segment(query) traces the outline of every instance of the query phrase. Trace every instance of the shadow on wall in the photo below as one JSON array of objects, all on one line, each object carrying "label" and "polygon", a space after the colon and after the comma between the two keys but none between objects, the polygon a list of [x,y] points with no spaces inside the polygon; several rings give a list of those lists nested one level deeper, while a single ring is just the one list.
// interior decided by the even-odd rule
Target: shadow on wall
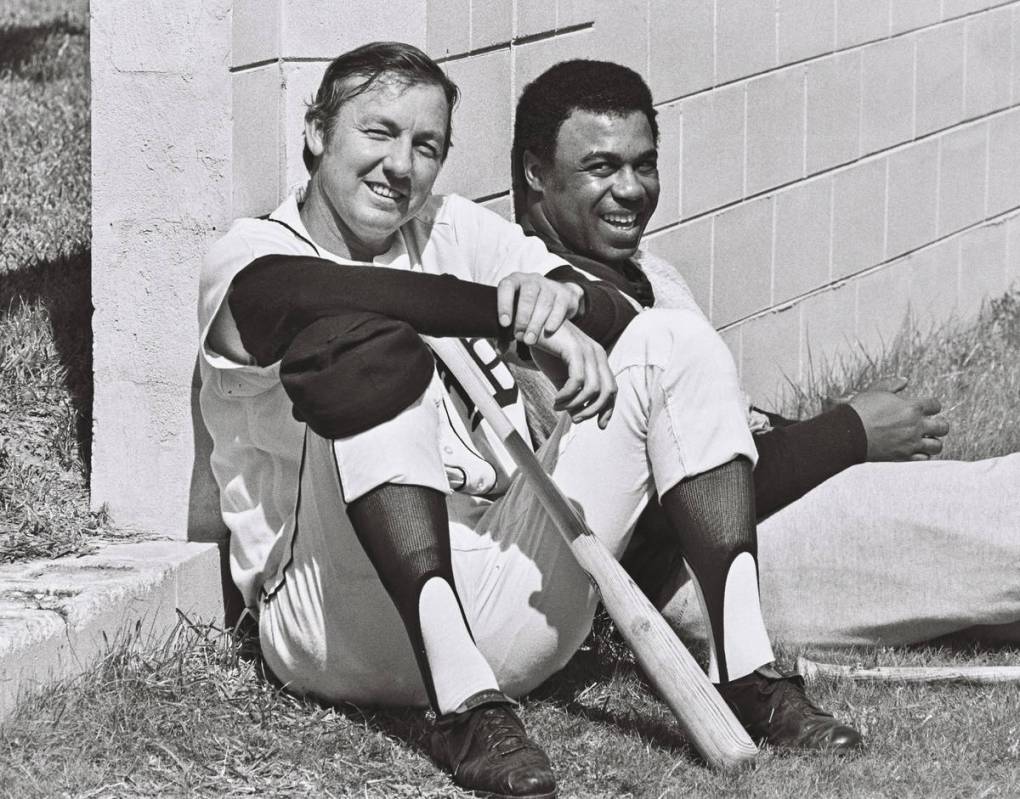
[{"label": "shadow on wall", "polygon": [[93,389],[91,316],[93,311],[90,292],[91,272],[91,249],[81,248],[58,258],[38,262],[4,274],[0,286],[0,314],[7,315],[23,305],[42,305],[50,317],[57,358],[63,371],[63,379],[74,409],[75,431],[77,450],[87,479],[91,469],[91,442]]}]

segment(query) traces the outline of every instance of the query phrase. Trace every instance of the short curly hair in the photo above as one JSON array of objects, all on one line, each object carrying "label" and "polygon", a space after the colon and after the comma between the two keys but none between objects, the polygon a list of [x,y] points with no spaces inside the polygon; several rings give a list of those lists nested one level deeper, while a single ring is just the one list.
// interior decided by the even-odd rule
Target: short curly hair
[{"label": "short curly hair", "polygon": [[[332,134],[340,108],[344,103],[369,90],[379,79],[394,80],[406,86],[423,84],[436,86],[444,92],[448,104],[446,138],[443,145],[442,160],[446,158],[452,143],[452,111],[459,97],[459,88],[428,55],[414,46],[399,42],[372,42],[342,54],[333,60],[327,68],[314,97],[307,103],[305,122],[319,122],[327,140]],[[311,172],[315,159],[305,144],[303,158],[306,168]],[[362,80],[353,83],[352,78]]]},{"label": "short curly hair", "polygon": [[614,115],[625,115],[635,112],[644,113],[648,120],[654,140],[658,144],[659,132],[651,92],[639,74],[625,66],[611,62],[577,59],[557,63],[526,86],[517,104],[511,155],[513,190],[515,211],[518,216],[522,213],[526,187],[523,171],[523,153],[528,150],[547,164],[553,159],[559,128],[575,110]]}]

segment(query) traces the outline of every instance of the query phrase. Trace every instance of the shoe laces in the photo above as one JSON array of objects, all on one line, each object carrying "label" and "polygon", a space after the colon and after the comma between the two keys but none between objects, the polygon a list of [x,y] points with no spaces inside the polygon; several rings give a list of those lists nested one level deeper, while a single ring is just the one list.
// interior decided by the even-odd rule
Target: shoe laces
[{"label": "shoe laces", "polygon": [[819,717],[832,717],[832,714],[820,708],[810,700],[797,676],[786,676],[773,680],[763,679],[759,689],[762,696],[767,699],[770,709],[768,723],[771,724],[778,709],[784,707],[801,710],[807,715]]},{"label": "shoe laces", "polygon": [[483,710],[483,719],[486,723],[486,734],[485,743],[488,750],[504,757],[529,747],[530,742],[522,735],[520,730],[507,714],[499,708],[493,707]]}]

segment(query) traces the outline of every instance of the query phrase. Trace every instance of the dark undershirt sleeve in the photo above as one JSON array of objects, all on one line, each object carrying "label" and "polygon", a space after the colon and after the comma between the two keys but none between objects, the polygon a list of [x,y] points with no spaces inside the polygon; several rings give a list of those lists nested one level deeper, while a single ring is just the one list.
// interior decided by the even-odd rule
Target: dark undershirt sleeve
[{"label": "dark undershirt sleeve", "polygon": [[565,265],[546,273],[546,277],[559,282],[572,282],[580,286],[584,292],[583,310],[578,318],[584,321],[584,325],[574,320],[583,331],[606,348],[610,348],[626,327],[637,314],[636,310],[619,290],[604,282],[590,280],[571,266]]},{"label": "dark undershirt sleeve", "polygon": [[842,404],[816,417],[784,425],[754,436],[759,458],[754,474],[757,517],[763,518],[802,496],[812,489],[839,472],[866,459],[867,449],[867,438],[862,422],[851,406]]},{"label": "dark undershirt sleeve", "polygon": [[[269,255],[258,258],[234,276],[227,300],[245,348],[263,367],[280,359],[297,334],[318,320],[349,311],[367,311],[410,324],[419,333],[440,337],[484,337],[508,341],[507,330],[498,326],[496,288],[446,275],[434,275],[376,266],[345,265],[310,256]],[[585,293],[582,312],[572,320],[582,331],[599,341],[619,335],[616,304],[594,285],[581,285]]]}]

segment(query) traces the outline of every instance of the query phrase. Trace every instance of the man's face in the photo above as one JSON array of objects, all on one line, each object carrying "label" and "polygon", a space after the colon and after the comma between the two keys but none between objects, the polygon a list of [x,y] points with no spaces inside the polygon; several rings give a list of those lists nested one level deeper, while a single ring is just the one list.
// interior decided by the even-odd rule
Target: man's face
[{"label": "man's face", "polygon": [[318,216],[336,230],[327,231],[326,239],[340,237],[353,257],[366,260],[387,250],[397,229],[420,210],[428,198],[440,168],[447,134],[448,104],[442,89],[433,85],[405,85],[384,76],[373,87],[344,103],[338,112],[333,129],[328,138],[318,129],[306,129],[306,137],[313,154],[321,157],[313,177],[312,201],[324,205],[328,213]]},{"label": "man's face", "polygon": [[552,163],[538,165],[541,176],[541,209],[563,243],[577,252],[607,263],[630,258],[636,250],[648,221],[656,207],[660,188],[657,167],[657,150],[647,117],[640,111],[621,116],[575,110],[560,127]]}]

